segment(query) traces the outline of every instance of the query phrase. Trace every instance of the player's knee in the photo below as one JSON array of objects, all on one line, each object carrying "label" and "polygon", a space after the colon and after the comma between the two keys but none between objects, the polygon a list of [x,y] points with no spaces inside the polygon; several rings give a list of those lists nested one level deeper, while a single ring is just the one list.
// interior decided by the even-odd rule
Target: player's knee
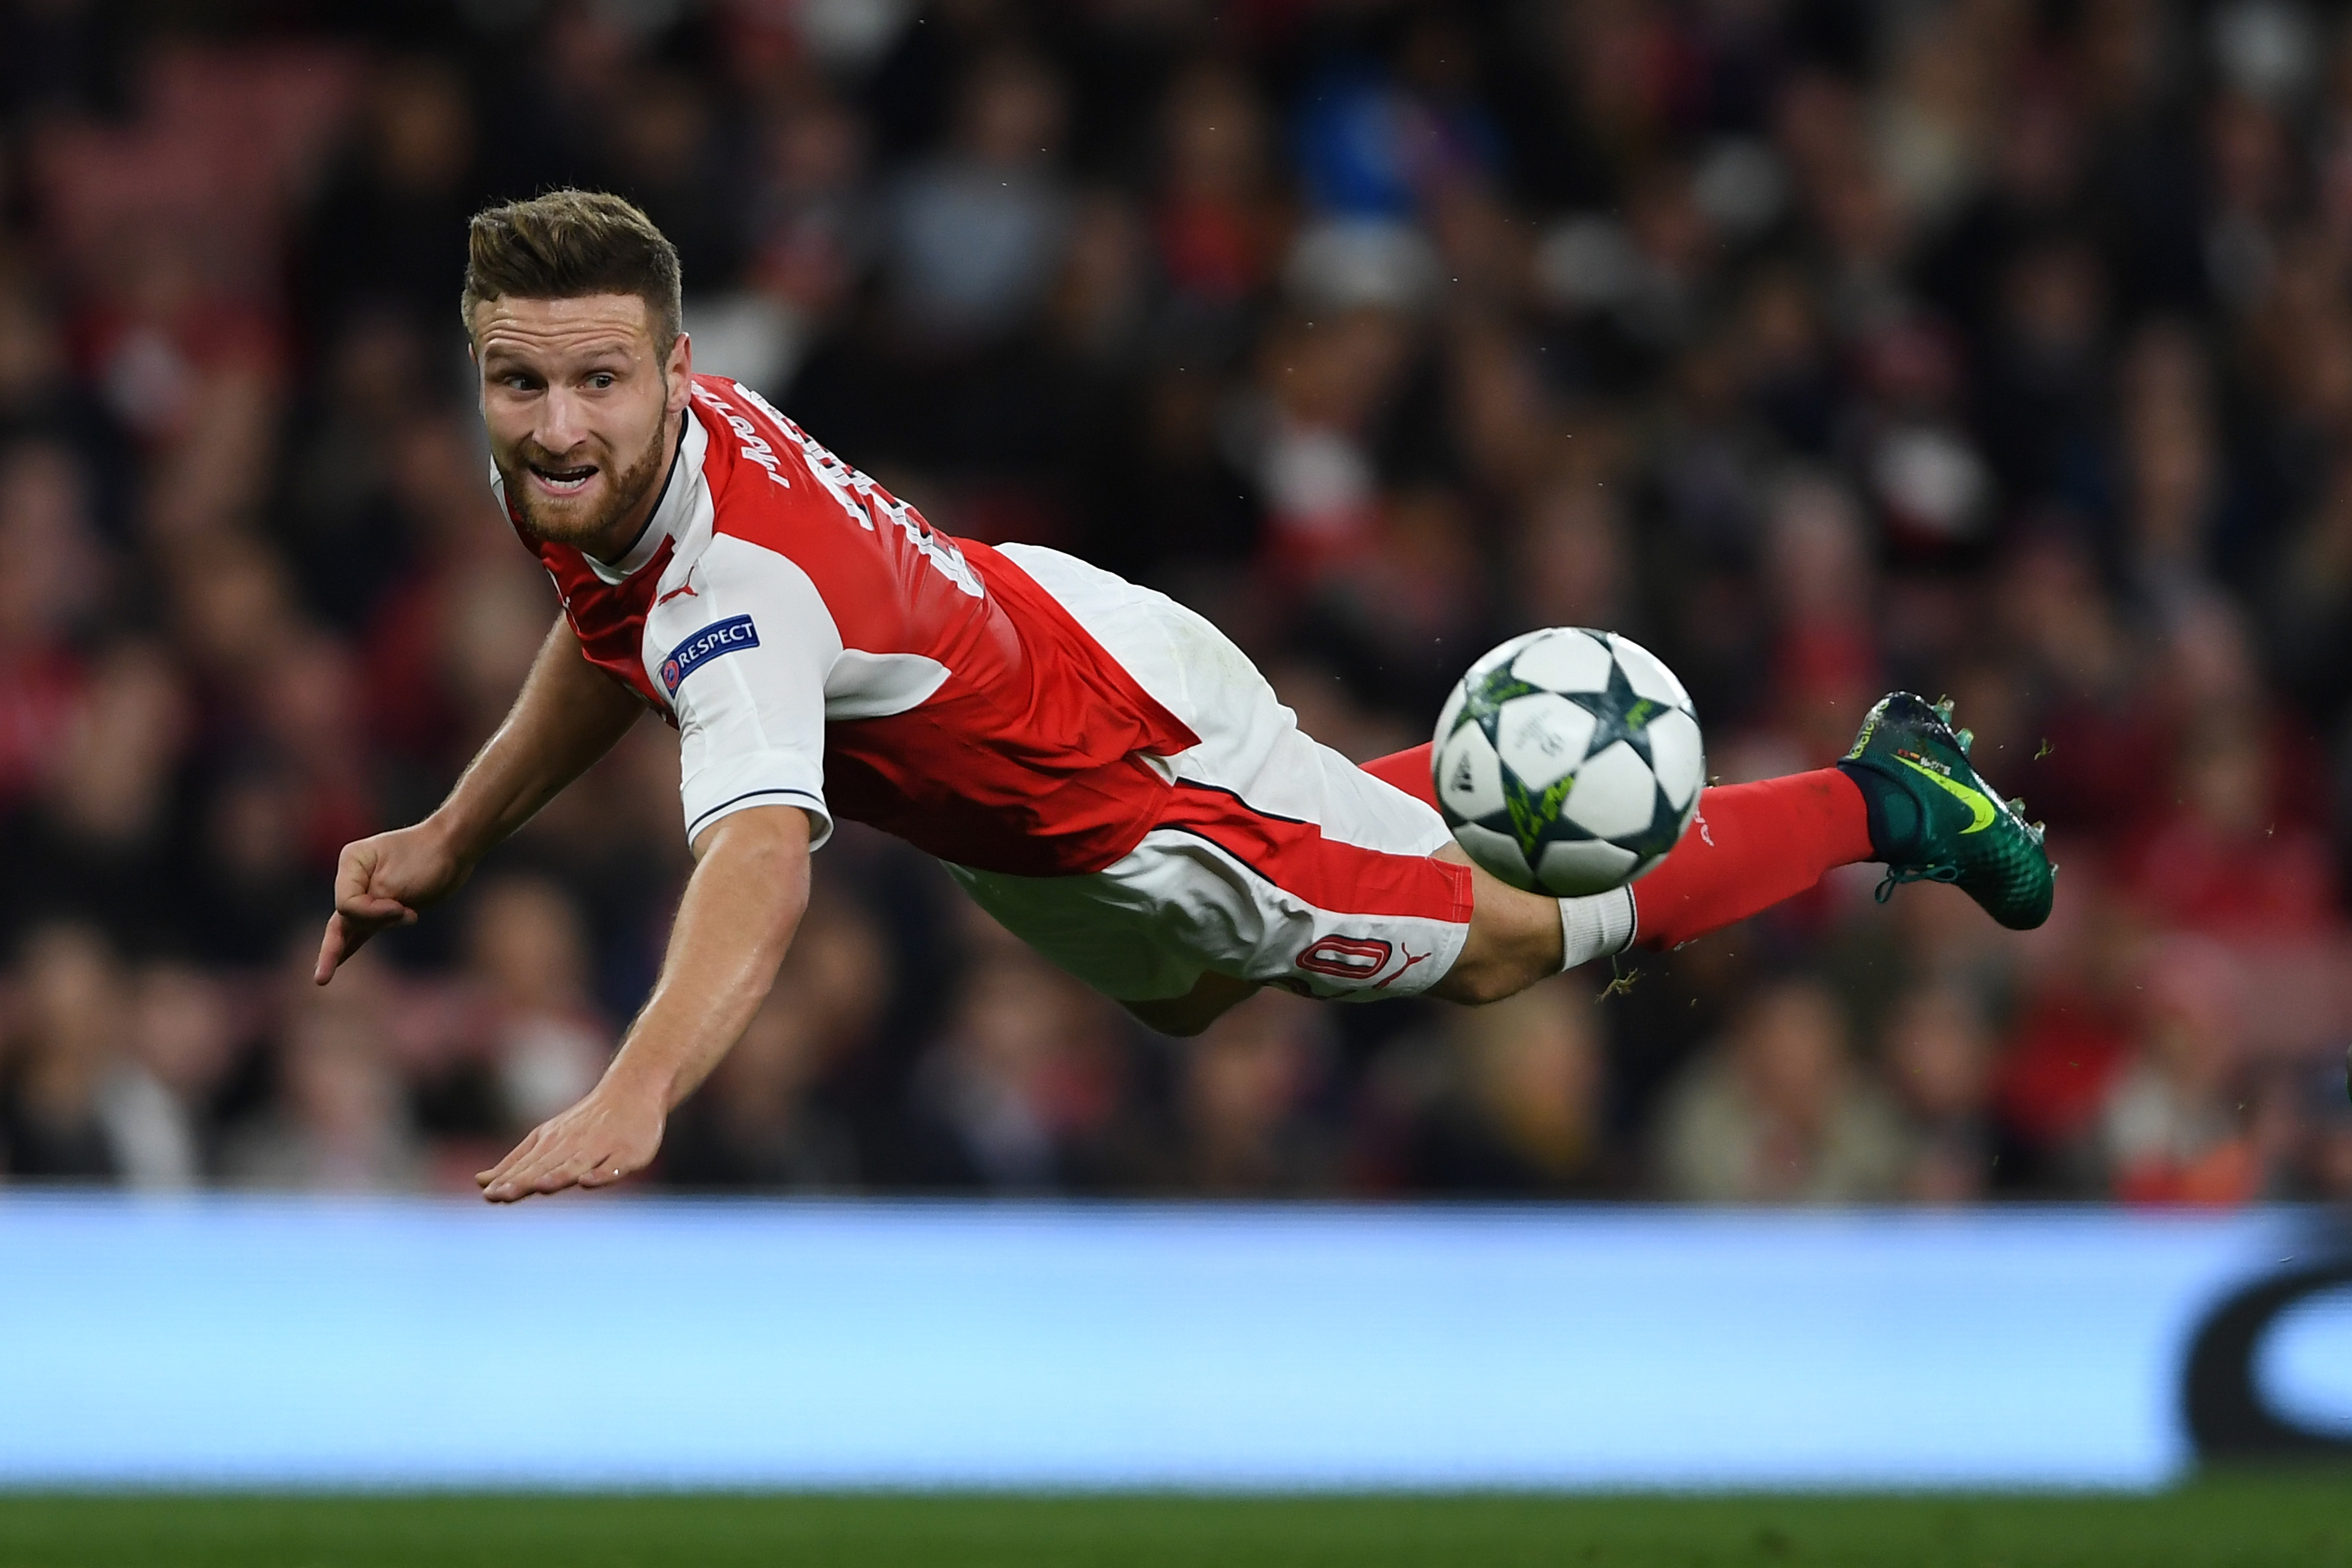
[{"label": "player's knee", "polygon": [[1480,944],[1474,938],[1452,968],[1427,994],[1440,1000],[1475,1006],[1500,1001],[1518,993],[1549,972],[1529,963],[1525,954],[1500,949],[1497,943]]},{"label": "player's knee", "polygon": [[1480,1006],[1503,1000],[1525,988],[1528,982],[1523,976],[1491,965],[1462,965],[1428,993],[1438,999],[1467,1006]]},{"label": "player's knee", "polygon": [[1502,1000],[1559,971],[1563,958],[1563,941],[1558,900],[1507,887],[1482,873],[1476,873],[1476,903],[1462,952],[1450,971],[1428,994],[1442,999],[1475,1006]]},{"label": "player's knee", "polygon": [[1426,994],[1439,1000],[1464,1005],[1478,1006],[1500,1000],[1512,993],[1489,966],[1458,963],[1454,969]]}]

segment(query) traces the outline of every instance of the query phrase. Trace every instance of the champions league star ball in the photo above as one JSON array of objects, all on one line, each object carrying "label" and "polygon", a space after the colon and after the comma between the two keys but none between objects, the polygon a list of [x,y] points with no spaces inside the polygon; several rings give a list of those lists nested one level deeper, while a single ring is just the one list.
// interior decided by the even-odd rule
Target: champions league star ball
[{"label": "champions league star ball", "polygon": [[1693,818],[1705,774],[1701,733],[1688,695],[1667,666],[1637,644],[1610,632],[1553,627],[1519,637],[1492,650],[1475,663],[1444,705],[1434,735],[1432,771],[1443,816],[1473,861],[1510,885],[1566,898],[1622,887],[1654,868],[1674,847]]}]

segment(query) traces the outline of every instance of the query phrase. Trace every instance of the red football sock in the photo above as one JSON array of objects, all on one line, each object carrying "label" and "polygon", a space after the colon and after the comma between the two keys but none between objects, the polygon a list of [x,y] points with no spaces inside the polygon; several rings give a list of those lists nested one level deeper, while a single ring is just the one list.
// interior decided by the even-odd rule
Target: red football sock
[{"label": "red football sock", "polygon": [[1361,763],[1361,769],[1434,808],[1438,805],[1434,786],[1432,756],[1433,742],[1425,743]]},{"label": "red football sock", "polygon": [[1858,787],[1836,767],[1753,783],[1704,789],[1694,824],[1664,862],[1634,885],[1637,946],[1664,951],[1752,915],[1813,887],[1829,868],[1876,858],[1870,841],[1864,799]]},{"label": "red football sock", "polygon": [[[1693,826],[1664,861],[1634,886],[1638,946],[1665,950],[1738,921],[1811,889],[1831,868],[1876,858],[1870,843],[1864,799],[1857,786],[1838,769],[1831,768],[1755,783],[1705,789]],[[1429,743],[1363,763],[1363,770],[1435,807]]]}]

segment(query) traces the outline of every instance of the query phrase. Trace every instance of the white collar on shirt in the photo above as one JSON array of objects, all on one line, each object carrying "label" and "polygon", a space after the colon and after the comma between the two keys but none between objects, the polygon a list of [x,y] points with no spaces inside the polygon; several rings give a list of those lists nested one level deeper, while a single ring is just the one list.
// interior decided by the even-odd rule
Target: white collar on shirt
[{"label": "white collar on shirt", "polygon": [[[681,537],[694,520],[709,439],[708,433],[690,405],[683,413],[682,438],[665,481],[661,496],[642,531],[621,559],[610,564],[583,552],[583,559],[600,580],[611,585],[620,583],[646,565],[658,551],[664,541]],[[505,505],[504,482],[493,465],[492,487],[503,510]]]},{"label": "white collar on shirt", "polygon": [[681,537],[694,515],[694,498],[701,483],[703,462],[709,441],[707,431],[690,405],[681,415],[684,426],[679,449],[673,461],[660,498],[639,536],[619,561],[609,564],[583,553],[592,570],[604,583],[616,584],[649,563],[665,541]]}]

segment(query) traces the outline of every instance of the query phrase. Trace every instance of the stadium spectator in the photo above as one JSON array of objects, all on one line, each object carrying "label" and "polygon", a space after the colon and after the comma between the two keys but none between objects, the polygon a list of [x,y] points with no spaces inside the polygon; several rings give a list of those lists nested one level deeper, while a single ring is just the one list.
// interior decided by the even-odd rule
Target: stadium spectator
[{"label": "stadium spectator", "polygon": [[2100,1115],[2099,1140],[2103,1161],[2114,1195],[2134,1203],[2241,1204],[2263,1191],[2266,1176],[2242,1117],[2246,1074],[2239,1030],[2245,1007],[2244,978],[2225,952],[2190,938],[2175,938],[2155,953],[2143,984],[2145,1017],[2137,1052],[2109,1091]]},{"label": "stadium spectator", "polygon": [[812,1090],[827,1065],[818,1021],[801,1008],[802,995],[782,982],[698,1097],[678,1108],[667,1134],[661,1176],[669,1184],[685,1187],[744,1187],[802,1191],[848,1190],[859,1175],[858,1153],[850,1130],[814,1101]]},{"label": "stadium spectator", "polygon": [[173,814],[179,767],[192,730],[186,693],[162,648],[128,642],[110,650],[76,684],[75,701],[47,755],[39,792],[9,817],[10,843],[17,847],[0,874],[6,920],[17,933],[58,916],[90,921],[122,945],[148,951],[175,936]]},{"label": "stadium spectator", "polygon": [[978,947],[943,1033],[911,1076],[912,1173],[924,1185],[1034,1193],[1081,1188],[1101,1176],[1099,1137],[1116,1116],[1122,1089],[1121,1026],[1106,1002],[1036,957],[974,910],[969,917]]},{"label": "stadium spectator", "polygon": [[1859,1078],[1848,1056],[1846,1024],[1834,995],[1815,981],[1790,979],[1769,983],[1748,1002],[1728,1041],[1692,1069],[1663,1111],[1657,1158],[1662,1184],[1675,1196],[1714,1203],[1883,1201],[1896,1194],[1903,1173],[1903,1131],[1893,1109],[1875,1088]]},{"label": "stadium spectator", "polygon": [[482,179],[476,110],[457,62],[425,54],[386,58],[372,74],[352,118],[350,140],[322,184],[296,242],[299,270],[296,303],[312,332],[322,334],[362,314],[377,313],[415,328],[442,325],[449,311],[447,278],[464,264],[463,225],[488,193]]},{"label": "stadium spectator", "polygon": [[1898,1002],[1882,1031],[1880,1057],[1905,1123],[1906,1149],[1899,1190],[1907,1200],[1937,1205],[1963,1204],[1981,1199],[1991,1185],[1994,1134],[1991,1114],[1991,1045],[1975,996],[1958,985],[1945,984],[1919,989]]},{"label": "stadium spectator", "polygon": [[133,979],[130,1003],[131,1055],[153,1088],[136,1091],[147,1100],[147,1154],[126,1168],[124,1177],[131,1184],[165,1188],[188,1187],[214,1174],[217,1163],[218,1110],[238,1062],[247,1024],[231,986],[215,974],[186,962],[167,960],[143,965]]},{"label": "stadium spectator", "polygon": [[892,978],[882,933],[864,910],[844,898],[823,900],[740,1046],[724,1059],[701,1091],[680,1107],[666,1137],[661,1174],[670,1184],[689,1187],[753,1187],[838,1191],[854,1189],[869,1173],[873,1156],[862,1147],[848,1100],[849,1086],[888,1004]]},{"label": "stadium spectator", "polygon": [[225,1177],[240,1185],[305,1191],[400,1190],[422,1187],[428,1178],[426,1153],[416,1139],[388,1026],[395,1000],[390,978],[376,973],[341,999],[296,994],[285,1006],[270,1062],[274,1092],[268,1103],[231,1135],[222,1158]]},{"label": "stadium spectator", "polygon": [[1328,1192],[1337,1178],[1338,1153],[1329,1126],[1315,1114],[1318,1094],[1326,1087],[1331,1049],[1328,1021],[1311,1003],[1270,990],[1224,1016],[1184,1052],[1178,1092],[1179,1154],[1171,1176],[1176,1190],[1213,1196],[1298,1196]]},{"label": "stadium spectator", "polygon": [[512,875],[477,890],[471,904],[467,965],[478,992],[482,1048],[495,1082],[504,1131],[529,1128],[584,1093],[603,1072],[614,1042],[612,1026],[596,1013],[589,986],[587,939],[578,910],[563,888],[540,878]]},{"label": "stadium spectator", "polygon": [[111,1180],[140,1187],[185,1187],[200,1176],[197,1132],[190,1107],[141,1059],[121,963],[97,931],[83,925],[49,925],[34,932],[25,945],[16,979],[23,1010],[10,1065],[5,1138],[12,1175],[42,1180]]},{"label": "stadium spectator", "polygon": [[1590,987],[1565,976],[1498,1004],[1450,1017],[1442,1084],[1416,1130],[1408,1176],[1410,1189],[1461,1195],[1594,1196],[1611,1192],[1622,1173],[1610,1168],[1604,1136],[1604,1075],[1595,1005]]},{"label": "stadium spectator", "polygon": [[911,170],[892,197],[887,221],[888,259],[908,342],[965,347],[1013,329],[1042,304],[1069,220],[1069,198],[1053,169],[1066,115],[1062,86],[1048,68],[1032,56],[1009,49],[991,52],[974,63],[961,89],[952,144],[944,155]]}]

